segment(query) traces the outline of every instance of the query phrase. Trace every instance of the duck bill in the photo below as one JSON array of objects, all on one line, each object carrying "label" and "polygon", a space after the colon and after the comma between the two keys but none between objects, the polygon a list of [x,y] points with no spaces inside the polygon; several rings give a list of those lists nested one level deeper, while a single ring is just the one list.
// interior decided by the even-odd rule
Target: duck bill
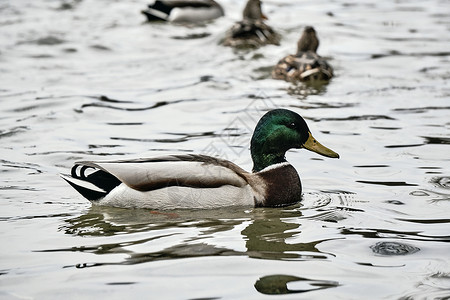
[{"label": "duck bill", "polygon": [[306,149],[317,153],[324,156],[332,158],[339,158],[339,154],[328,148],[322,145],[314,138],[310,132],[308,132],[309,136],[307,140],[302,146],[302,147]]}]

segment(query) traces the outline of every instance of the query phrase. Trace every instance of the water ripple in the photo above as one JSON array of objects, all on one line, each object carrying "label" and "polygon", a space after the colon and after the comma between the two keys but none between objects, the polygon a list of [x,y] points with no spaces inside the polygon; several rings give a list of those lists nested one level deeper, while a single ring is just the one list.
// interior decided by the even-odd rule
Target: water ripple
[{"label": "water ripple", "polygon": [[17,169],[21,169],[32,170],[33,172],[28,174],[37,174],[42,173],[41,166],[37,164],[30,163],[24,162],[17,162],[5,160],[1,159],[3,160],[0,160],[0,164],[5,167],[13,168]]},{"label": "water ripple", "polygon": [[424,107],[406,108],[396,108],[392,109],[392,111],[404,113],[423,113],[427,112],[431,110],[450,110],[450,106],[426,106]]},{"label": "water ripple", "polygon": [[300,218],[305,219],[317,220],[336,223],[345,219],[352,213],[357,212],[365,212],[362,209],[353,207],[357,201],[355,199],[355,194],[350,192],[342,191],[329,191],[321,193],[305,193],[303,198],[301,210],[305,215]]},{"label": "water ripple", "polygon": [[329,118],[331,117],[325,118],[317,118],[314,120],[318,122],[323,121],[364,121],[371,120],[369,121],[378,120],[397,120],[394,118],[389,116],[383,115],[356,115],[358,116],[353,116],[337,118],[338,117]]},{"label": "water ripple", "polygon": [[90,107],[103,108],[118,110],[127,111],[144,111],[153,109],[169,105],[185,102],[197,101],[197,99],[180,99],[182,100],[164,101],[160,101],[153,104],[153,105],[141,107],[122,107],[110,105],[102,103],[97,103],[97,102],[85,104],[82,105],[81,108],[77,109],[77,112],[82,112],[84,108]]},{"label": "water ripple", "polygon": [[356,182],[360,183],[376,185],[393,186],[418,186],[418,184],[409,183],[402,181],[371,181],[357,180]]},{"label": "water ripple", "polygon": [[0,130],[0,139],[3,138],[13,136],[19,133],[25,132],[25,131],[29,130],[29,127],[25,126],[17,126],[4,130]]}]

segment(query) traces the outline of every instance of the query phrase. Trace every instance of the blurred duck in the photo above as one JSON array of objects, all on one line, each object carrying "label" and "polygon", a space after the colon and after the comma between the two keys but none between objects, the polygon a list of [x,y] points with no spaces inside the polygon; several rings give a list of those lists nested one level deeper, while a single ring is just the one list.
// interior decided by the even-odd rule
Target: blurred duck
[{"label": "blurred duck", "polygon": [[294,204],[301,200],[302,188],[299,176],[294,167],[286,161],[285,154],[287,150],[304,148],[327,157],[338,158],[338,154],[322,145],[312,136],[304,119],[295,112],[284,109],[275,109],[265,114],[256,125],[250,144],[251,155],[253,162],[253,172],[248,172],[229,161],[204,155],[189,154],[185,155],[172,155],[140,159],[96,162],[92,161],[76,162],[71,171],[71,175],[61,175],[66,181],[93,204],[126,208],[171,209],[207,209],[232,206],[274,207]]},{"label": "blurred duck", "polygon": [[213,0],[156,0],[153,4],[149,5],[147,9],[141,12],[147,17],[148,21],[167,21],[185,23],[197,23],[212,20],[220,17],[224,15],[223,9],[218,3]]},{"label": "blurred duck", "polygon": [[298,42],[297,49],[297,54],[293,55],[289,55],[280,60],[274,68],[272,72],[272,77],[275,79],[281,79],[292,82],[301,81],[309,81],[328,80],[333,77],[333,69],[327,62],[327,61],[316,53],[319,44],[319,40],[313,27],[307,26],[304,30],[302,35]]},{"label": "blurred duck", "polygon": [[267,18],[262,12],[260,0],[249,0],[246,5],[243,12],[243,20],[235,24],[227,33],[223,43],[226,46],[241,48],[256,48],[268,44],[272,44],[279,45],[280,37],[271,27],[264,23]]}]

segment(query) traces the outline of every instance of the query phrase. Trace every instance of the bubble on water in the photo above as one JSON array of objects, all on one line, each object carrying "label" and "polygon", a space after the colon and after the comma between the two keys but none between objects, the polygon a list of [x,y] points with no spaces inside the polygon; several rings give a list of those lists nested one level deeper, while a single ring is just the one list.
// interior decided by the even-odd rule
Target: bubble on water
[{"label": "bubble on water", "polygon": [[327,206],[331,201],[331,196],[330,194],[320,193],[303,193],[302,202],[302,209],[310,209],[322,207]]},{"label": "bubble on water", "polygon": [[432,184],[439,188],[450,189],[450,177],[446,176],[442,176],[444,177],[433,177],[430,181]]},{"label": "bubble on water", "polygon": [[354,207],[356,202],[364,202],[355,199],[355,193],[338,190],[335,191],[330,191],[319,193],[304,193],[303,196],[302,205],[301,209],[305,219],[311,219],[329,222],[338,222],[347,218],[351,213],[364,211]]},{"label": "bubble on water", "polygon": [[[445,193],[427,190],[418,190],[410,192],[410,195],[414,196],[427,197],[430,199],[426,199],[431,203],[439,203],[442,201],[449,201],[450,199],[450,195],[447,193]],[[443,183],[439,181],[439,184],[448,184],[448,182],[444,181]]]},{"label": "bubble on water", "polygon": [[410,195],[415,196],[429,196],[429,194],[427,192],[419,190],[415,191],[410,192]]},{"label": "bubble on water", "polygon": [[421,250],[417,247],[397,242],[379,242],[374,245],[370,246],[373,252],[380,255],[389,256],[405,255],[412,254]]}]

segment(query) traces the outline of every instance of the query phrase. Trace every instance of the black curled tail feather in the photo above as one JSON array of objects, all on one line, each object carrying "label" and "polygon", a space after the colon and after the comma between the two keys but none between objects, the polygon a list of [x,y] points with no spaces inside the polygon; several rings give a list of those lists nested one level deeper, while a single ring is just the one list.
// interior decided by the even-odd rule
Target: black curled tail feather
[{"label": "black curled tail feather", "polygon": [[154,9],[165,13],[168,14],[170,14],[171,10],[175,7],[168,5],[162,1],[158,0],[156,1],[155,1],[153,5],[148,5],[148,8]]},{"label": "black curled tail feather", "polygon": [[[112,190],[116,187],[121,184],[121,181],[111,174],[102,170],[96,169],[92,167],[88,166],[80,165],[74,165],[71,170],[71,176],[62,176],[67,182],[83,196],[89,200],[94,201],[99,200],[108,194]],[[91,174],[86,174],[86,170],[92,169],[94,170]]]},{"label": "black curled tail feather", "polygon": [[170,13],[173,8],[173,6],[168,5],[163,2],[164,1],[157,0],[154,4],[150,5],[148,5],[148,9],[146,10],[141,11],[147,18],[149,22],[156,21],[167,21]]}]

